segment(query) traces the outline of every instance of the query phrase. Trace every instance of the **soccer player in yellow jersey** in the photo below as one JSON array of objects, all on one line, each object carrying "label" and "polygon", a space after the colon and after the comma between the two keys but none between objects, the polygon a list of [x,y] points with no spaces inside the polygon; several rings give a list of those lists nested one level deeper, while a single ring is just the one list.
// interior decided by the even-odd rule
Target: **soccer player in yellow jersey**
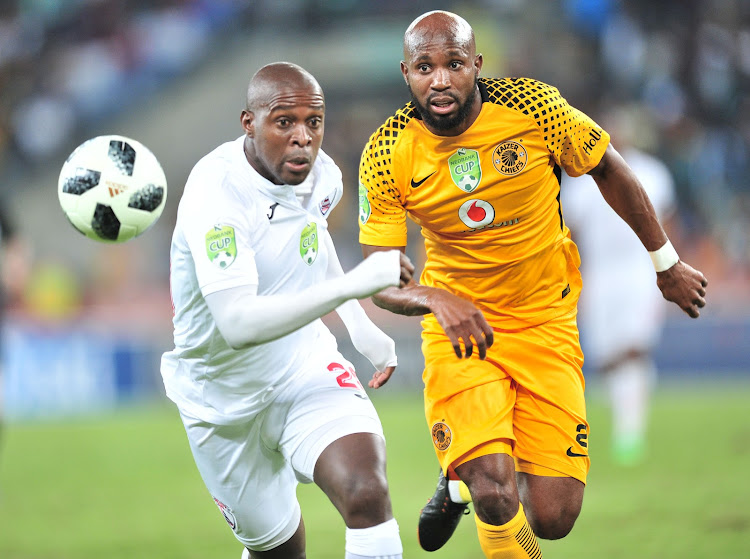
[{"label": "soccer player in yellow jersey", "polygon": [[[452,534],[469,498],[473,501],[480,544],[488,558],[541,558],[536,538],[557,539],[569,533],[580,511],[589,464],[581,348],[576,323],[576,307],[581,287],[578,252],[565,225],[560,199],[560,173],[592,175],[608,203],[633,229],[653,258],[662,295],[695,319],[704,305],[707,282],[703,274],[679,260],[636,177],[610,143],[608,134],[583,113],[570,106],[555,88],[529,78],[481,79],[482,55],[477,53],[473,31],[466,21],[450,12],[434,11],[419,16],[406,30],[401,70],[413,100],[390,117],[370,138],[360,162],[360,241],[365,255],[407,245],[406,214],[422,227],[427,259],[420,280],[400,289],[388,289],[373,297],[377,305],[403,315],[422,315],[426,418],[442,470],[437,491],[420,515],[419,542],[427,550],[439,549]],[[463,480],[465,485],[447,483],[446,477]],[[384,379],[370,380],[371,387]]]}]

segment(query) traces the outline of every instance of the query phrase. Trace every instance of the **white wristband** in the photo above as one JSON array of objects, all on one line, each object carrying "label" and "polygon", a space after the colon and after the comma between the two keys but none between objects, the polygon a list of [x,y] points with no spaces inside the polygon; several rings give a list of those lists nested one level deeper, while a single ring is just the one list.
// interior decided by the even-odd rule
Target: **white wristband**
[{"label": "white wristband", "polygon": [[649,251],[649,256],[650,256],[656,272],[662,272],[672,267],[679,261],[679,257],[671,242],[668,240],[662,247],[655,251]]}]

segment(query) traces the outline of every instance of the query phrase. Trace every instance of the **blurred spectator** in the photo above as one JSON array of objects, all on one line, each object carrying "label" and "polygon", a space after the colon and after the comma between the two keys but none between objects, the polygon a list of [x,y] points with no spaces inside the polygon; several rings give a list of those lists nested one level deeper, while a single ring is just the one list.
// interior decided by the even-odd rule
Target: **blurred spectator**
[{"label": "blurred spectator", "polygon": [[[651,355],[659,340],[667,305],[656,285],[656,274],[647,252],[635,234],[606,202],[591,177],[584,175],[574,179],[564,175],[561,191],[564,218],[581,253],[583,284],[580,306],[579,322],[586,361],[605,380],[612,412],[612,451],[614,460],[623,465],[635,464],[644,458],[649,397],[655,382],[656,368]],[[622,107],[609,112],[599,123],[612,135],[612,143],[639,178],[665,228],[675,209],[674,182],[666,165],[636,146],[652,143],[649,122],[639,107]]]},{"label": "blurred spectator", "polygon": [[[324,84],[329,99],[327,149],[342,164],[344,176],[355,177],[357,158],[366,140],[367,122],[406,97],[403,83],[398,83],[398,56],[385,56],[382,49],[410,18],[435,6],[429,1],[364,3],[351,1],[273,0],[69,0],[12,0],[0,3],[0,192],[25,188],[26,178],[46,164],[56,166],[77,144],[134,107],[206,63],[223,64],[227,41],[252,41],[252,37],[284,37],[279,46],[297,45],[300,57],[330,42],[331,56],[318,56],[328,73],[346,74],[336,86]],[[709,258],[711,268],[699,261],[714,285],[710,312],[747,313],[750,309],[750,195],[747,178],[750,172],[750,3],[745,0],[563,0],[463,0],[452,8],[483,29],[481,49],[493,64],[492,75],[526,75],[556,85],[571,103],[592,115],[602,103],[637,103],[650,117],[651,152],[667,164],[675,180],[676,232],[685,241],[685,257]],[[341,214],[341,232],[355,236],[356,222]],[[258,67],[267,61],[248,48],[248,65]],[[346,61],[345,70],[331,69],[330,60]],[[359,253],[342,243],[342,252],[352,251],[350,261],[357,261]],[[173,176],[187,175],[187,169],[172,169]],[[344,203],[354,203],[354,197],[345,196]]]},{"label": "blurred spectator", "polygon": [[[21,295],[29,275],[30,265],[30,249],[24,240],[19,234],[4,202],[0,202],[0,326],[4,326],[5,310],[7,305],[17,300]],[[3,361],[0,359],[0,443],[2,443],[2,432],[4,416],[2,371]],[[4,353],[4,347],[0,346],[0,352]]]}]

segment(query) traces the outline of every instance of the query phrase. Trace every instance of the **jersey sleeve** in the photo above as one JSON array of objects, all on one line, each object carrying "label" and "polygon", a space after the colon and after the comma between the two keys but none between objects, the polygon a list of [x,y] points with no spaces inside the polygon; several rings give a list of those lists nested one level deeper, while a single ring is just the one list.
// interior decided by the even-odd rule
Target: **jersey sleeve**
[{"label": "jersey sleeve", "polygon": [[530,78],[503,78],[501,79],[483,79],[491,100],[496,103],[521,112],[534,120],[553,159],[570,176],[577,177],[593,169],[600,161],[610,140],[609,134],[584,113],[571,106],[555,87]]},{"label": "jersey sleeve", "polygon": [[371,136],[361,155],[359,170],[359,215],[358,219],[360,230],[359,240],[361,244],[395,247],[406,246],[407,238],[406,212],[402,193],[405,189],[395,164],[395,153],[399,132],[405,125],[405,121],[393,116]]},{"label": "jersey sleeve", "polygon": [[200,188],[201,195],[192,196],[184,209],[183,222],[183,233],[194,262],[198,284],[203,295],[235,287],[258,284],[258,273],[255,259],[254,240],[256,233],[252,217],[256,213],[247,199],[242,198],[236,190],[231,187],[231,181],[228,175],[220,176],[210,172],[192,174],[188,181],[187,190],[191,181],[200,181],[212,186]]},{"label": "jersey sleeve", "polygon": [[610,141],[610,136],[592,119],[581,111],[571,106],[555,87],[542,84],[539,97],[543,100],[543,108],[534,114],[548,148],[555,161],[570,177],[576,177],[587,173],[599,163]]}]

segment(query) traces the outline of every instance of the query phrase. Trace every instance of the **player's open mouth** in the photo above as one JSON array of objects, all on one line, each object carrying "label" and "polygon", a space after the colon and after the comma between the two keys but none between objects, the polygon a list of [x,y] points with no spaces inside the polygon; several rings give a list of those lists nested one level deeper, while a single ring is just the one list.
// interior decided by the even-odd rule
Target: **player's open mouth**
[{"label": "player's open mouth", "polygon": [[441,97],[439,98],[434,98],[430,100],[430,105],[433,111],[438,114],[446,114],[453,111],[453,110],[457,102],[451,97]]},{"label": "player's open mouth", "polygon": [[294,159],[287,160],[285,164],[287,168],[294,172],[300,172],[306,170],[310,164],[310,160],[306,158],[292,158]]}]

